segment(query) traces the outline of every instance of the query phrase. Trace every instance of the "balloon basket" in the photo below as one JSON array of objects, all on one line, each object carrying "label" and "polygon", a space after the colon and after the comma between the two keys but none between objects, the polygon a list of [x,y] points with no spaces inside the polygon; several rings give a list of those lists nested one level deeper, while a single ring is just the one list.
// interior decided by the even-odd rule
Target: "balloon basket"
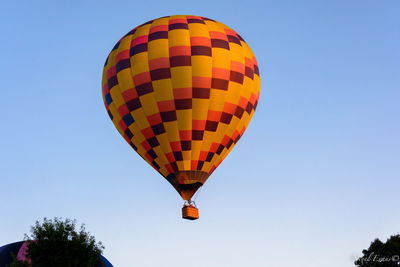
[{"label": "balloon basket", "polygon": [[194,220],[199,219],[199,212],[197,208],[191,205],[185,205],[182,209],[182,217],[183,219]]}]

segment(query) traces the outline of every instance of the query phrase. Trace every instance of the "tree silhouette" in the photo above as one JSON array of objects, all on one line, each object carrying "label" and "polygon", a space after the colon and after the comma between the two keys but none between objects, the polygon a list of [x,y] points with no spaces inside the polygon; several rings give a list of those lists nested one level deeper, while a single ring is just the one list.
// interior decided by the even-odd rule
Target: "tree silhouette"
[{"label": "tree silhouette", "polygon": [[378,239],[375,239],[371,244],[369,248],[362,250],[363,256],[356,260],[355,263],[356,266],[371,267],[400,267],[400,235],[398,234],[392,236],[384,243]]},{"label": "tree silhouette", "polygon": [[44,218],[43,222],[36,221],[35,225],[31,229],[31,236],[25,235],[25,238],[28,242],[27,252],[25,261],[18,260],[14,257],[13,261],[8,267],[60,267],[89,267],[100,266],[101,261],[100,256],[104,248],[101,242],[96,242],[95,238],[86,231],[84,225],[81,225],[79,230],[77,230],[76,221],[68,219],[62,220],[59,218],[50,219]]}]

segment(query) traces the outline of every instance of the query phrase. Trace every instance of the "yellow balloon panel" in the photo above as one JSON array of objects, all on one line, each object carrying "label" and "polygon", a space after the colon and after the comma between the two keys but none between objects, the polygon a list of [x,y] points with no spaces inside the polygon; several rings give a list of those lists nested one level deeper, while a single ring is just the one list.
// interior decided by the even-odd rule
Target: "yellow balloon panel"
[{"label": "yellow balloon panel", "polygon": [[253,115],[258,102],[260,91],[260,83],[258,66],[254,55],[249,47],[237,33],[228,27],[214,20],[196,16],[170,16],[150,21],[133,29],[118,42],[109,55],[104,66],[102,85],[103,98],[108,113],[119,132],[138,154],[171,183],[185,200],[189,200],[231,150],[243,134]]}]

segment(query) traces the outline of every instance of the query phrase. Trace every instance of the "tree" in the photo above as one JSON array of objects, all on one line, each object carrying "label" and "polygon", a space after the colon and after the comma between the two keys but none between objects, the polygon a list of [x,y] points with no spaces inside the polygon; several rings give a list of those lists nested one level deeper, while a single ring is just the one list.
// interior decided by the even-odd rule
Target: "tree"
[{"label": "tree", "polygon": [[11,255],[13,259],[12,263],[10,264],[6,264],[6,267],[29,267],[29,264],[27,262],[18,260],[16,256],[12,253],[11,254]]},{"label": "tree", "polygon": [[369,248],[362,250],[363,256],[356,260],[355,263],[356,266],[371,267],[400,267],[400,235],[398,234],[392,236],[384,243],[378,239],[375,239],[371,244]]},{"label": "tree", "polygon": [[59,218],[50,219],[44,218],[43,222],[36,221],[35,225],[31,229],[31,236],[25,235],[25,238],[28,242],[26,261],[20,261],[15,258],[9,267],[25,267],[29,266],[34,267],[93,267],[101,263],[100,256],[104,248],[101,242],[96,242],[95,238],[87,232],[84,225],[81,225],[79,230],[76,229],[76,221],[68,219],[62,220]]}]

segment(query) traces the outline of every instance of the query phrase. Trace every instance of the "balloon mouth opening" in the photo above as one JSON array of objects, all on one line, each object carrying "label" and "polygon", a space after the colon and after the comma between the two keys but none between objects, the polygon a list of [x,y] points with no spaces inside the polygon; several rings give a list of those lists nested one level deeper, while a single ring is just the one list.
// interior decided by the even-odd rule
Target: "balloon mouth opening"
[{"label": "balloon mouth opening", "polygon": [[166,178],[174,187],[184,200],[189,201],[196,192],[205,182],[208,179],[209,175],[208,173],[201,171],[178,171],[178,172],[168,175]]},{"label": "balloon mouth opening", "polygon": [[196,192],[203,184],[200,182],[196,182],[192,184],[178,184],[178,187],[177,185],[176,189],[183,199],[188,201],[192,199],[191,198]]}]

